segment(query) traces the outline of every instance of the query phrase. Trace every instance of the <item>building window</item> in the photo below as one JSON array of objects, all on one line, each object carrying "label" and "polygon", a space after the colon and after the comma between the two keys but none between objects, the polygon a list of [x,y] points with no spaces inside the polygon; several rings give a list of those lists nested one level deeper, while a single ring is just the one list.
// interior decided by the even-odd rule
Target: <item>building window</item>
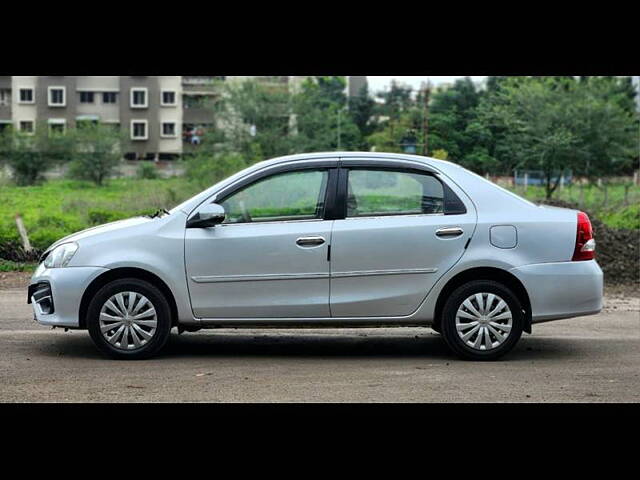
[{"label": "building window", "polygon": [[164,106],[175,106],[177,105],[176,98],[176,92],[172,90],[163,90],[161,94],[161,105]]},{"label": "building window", "polygon": [[11,89],[0,89],[0,106],[9,106],[11,103]]},{"label": "building window", "polygon": [[103,104],[113,104],[117,103],[117,93],[115,92],[103,92],[102,96],[103,102]]},{"label": "building window", "polygon": [[25,121],[20,121],[19,124],[19,130],[26,133],[34,133],[35,131],[35,122],[31,120],[27,120]]},{"label": "building window", "polygon": [[66,120],[64,119],[49,119],[48,124],[49,122],[49,132],[52,133],[58,133],[62,134],[65,133],[66,124]]},{"label": "building window", "polygon": [[80,103],[87,104],[93,104],[95,99],[95,95],[94,92],[80,92]]},{"label": "building window", "polygon": [[162,137],[176,138],[176,124],[173,122],[163,122],[162,125]]},{"label": "building window", "polygon": [[49,105],[51,107],[66,107],[66,87],[48,87],[48,91]]},{"label": "building window", "polygon": [[147,92],[147,88],[131,88],[131,108],[148,108]]},{"label": "building window", "polygon": [[148,124],[147,120],[131,120],[131,140],[148,140]]},{"label": "building window", "polygon": [[34,89],[32,88],[19,88],[19,103],[27,104],[31,104],[35,103],[35,98]]}]

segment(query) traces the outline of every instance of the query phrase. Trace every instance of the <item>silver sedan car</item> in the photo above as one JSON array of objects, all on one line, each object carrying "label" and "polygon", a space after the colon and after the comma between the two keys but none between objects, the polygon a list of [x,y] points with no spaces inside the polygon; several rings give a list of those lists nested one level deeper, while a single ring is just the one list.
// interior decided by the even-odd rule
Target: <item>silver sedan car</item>
[{"label": "silver sedan car", "polygon": [[453,163],[418,156],[377,153],[333,152],[290,156],[259,163],[228,178],[172,209],[149,217],[134,218],[89,229],[57,241],[44,254],[29,286],[28,299],[40,324],[71,329],[87,329],[98,349],[108,356],[124,359],[148,358],[163,349],[174,326],[181,332],[212,328],[378,327],[425,326],[440,332],[452,351],[465,359],[493,360],[512,350],[523,332],[532,333],[532,324],[598,313],[602,308],[603,274],[595,259],[595,242],[590,221],[583,211],[537,206]]}]

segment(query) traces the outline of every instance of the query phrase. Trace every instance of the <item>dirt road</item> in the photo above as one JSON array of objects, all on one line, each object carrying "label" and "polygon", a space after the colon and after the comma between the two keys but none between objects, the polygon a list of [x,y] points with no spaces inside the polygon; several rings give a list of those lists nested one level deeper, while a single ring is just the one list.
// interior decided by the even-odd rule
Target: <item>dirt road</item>
[{"label": "dirt road", "polygon": [[608,302],[608,308],[601,315],[535,325],[533,335],[524,335],[517,348],[501,362],[477,363],[459,361],[449,353],[442,339],[429,329],[269,330],[218,330],[173,336],[165,353],[161,358],[140,362],[121,362],[104,359],[98,354],[86,332],[64,332],[43,327],[33,322],[30,307],[25,304],[25,289],[0,290],[0,402],[7,402],[327,402],[640,402],[640,315],[637,299]]}]

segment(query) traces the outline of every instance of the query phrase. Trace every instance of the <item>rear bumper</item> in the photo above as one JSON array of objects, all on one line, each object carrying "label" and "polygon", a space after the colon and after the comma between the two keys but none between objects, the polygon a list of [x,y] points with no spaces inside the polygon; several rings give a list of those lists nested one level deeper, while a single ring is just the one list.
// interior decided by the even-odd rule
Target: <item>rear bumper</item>
[{"label": "rear bumper", "polygon": [[515,268],[510,271],[522,282],[529,295],[532,313],[532,323],[538,323],[548,321],[596,314],[601,311],[603,299],[603,273],[596,261],[591,261],[536,264]]},{"label": "rear bumper", "polygon": [[[31,279],[31,285],[49,283],[54,313],[48,314],[43,313],[43,309],[39,307],[37,300],[32,297],[28,299],[32,304],[35,320],[44,325],[57,326],[71,328],[79,328],[79,312],[82,296],[90,283],[108,269],[97,267],[76,267],[48,269],[40,265]],[[29,292],[33,293],[34,289],[30,287]]]}]

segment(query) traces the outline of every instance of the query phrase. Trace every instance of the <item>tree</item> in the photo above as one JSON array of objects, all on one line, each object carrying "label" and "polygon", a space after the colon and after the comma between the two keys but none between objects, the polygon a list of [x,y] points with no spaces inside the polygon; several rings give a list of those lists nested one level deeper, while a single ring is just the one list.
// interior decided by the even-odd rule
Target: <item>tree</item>
[{"label": "tree", "polygon": [[412,87],[402,85],[393,80],[388,91],[380,92],[376,95],[384,102],[381,111],[381,115],[387,116],[392,119],[396,119],[403,113],[415,106],[412,96]]},{"label": "tree", "polygon": [[111,126],[100,124],[90,124],[77,127],[74,132],[68,132],[67,136],[74,143],[73,158],[69,170],[69,177],[91,181],[98,186],[102,186],[111,176],[122,160],[121,147],[124,137],[115,129]]},{"label": "tree", "polygon": [[614,100],[615,92],[610,82],[584,82],[569,78],[547,77],[520,77],[513,81],[505,80],[487,99],[479,108],[478,119],[481,124],[501,132],[496,140],[496,157],[510,167],[535,169],[543,172],[547,199],[551,198],[559,184],[562,170],[570,169],[589,176],[615,174],[632,159],[637,141],[637,119]]},{"label": "tree", "polygon": [[4,163],[10,167],[14,181],[20,186],[33,185],[43,182],[45,178],[45,173],[54,167],[68,161],[71,156],[73,147],[72,139],[63,133],[51,131],[46,123],[37,124],[34,134],[9,129],[2,134],[1,147],[3,151]]},{"label": "tree", "polygon": [[376,128],[375,122],[371,121],[376,110],[376,104],[373,98],[369,94],[368,87],[365,83],[358,95],[349,99],[349,113],[353,122],[358,128],[360,135],[363,140],[360,147],[363,150],[368,150],[369,146],[366,138],[374,132]]},{"label": "tree", "polygon": [[346,109],[347,100],[344,90],[346,84],[343,77],[315,77],[315,79],[309,79],[302,84],[301,91],[293,97],[293,110],[296,120],[296,134],[291,138],[296,152],[328,151],[337,150],[358,150],[362,140],[358,126],[354,123],[353,118]]},{"label": "tree", "polygon": [[250,163],[267,158],[289,154],[292,150],[291,141],[289,136],[291,124],[291,101],[289,93],[285,86],[267,84],[254,80],[250,80],[239,83],[230,83],[225,85],[223,98],[216,106],[219,117],[224,119],[220,126],[219,136],[213,139],[210,146],[215,142],[223,144],[222,150],[238,152],[245,156]]},{"label": "tree", "polygon": [[479,152],[476,152],[478,136],[476,131],[469,132],[468,128],[475,119],[476,115],[476,110],[480,100],[480,95],[476,87],[468,76],[463,79],[457,80],[451,88],[437,92],[433,95],[430,110],[430,137],[429,142],[432,149],[443,149],[447,151],[451,159],[466,166],[468,165],[467,157],[471,155],[477,156]]}]

